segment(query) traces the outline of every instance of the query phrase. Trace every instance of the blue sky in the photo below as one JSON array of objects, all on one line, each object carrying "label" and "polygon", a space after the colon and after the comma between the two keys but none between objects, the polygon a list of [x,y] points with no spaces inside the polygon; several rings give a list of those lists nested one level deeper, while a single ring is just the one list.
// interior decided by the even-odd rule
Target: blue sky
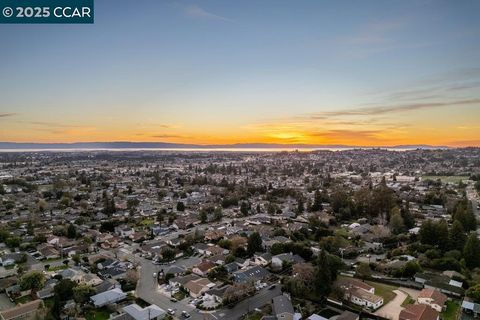
[{"label": "blue sky", "polygon": [[[479,119],[480,55],[480,1],[144,1],[95,0],[95,25],[0,25],[0,68],[0,116],[0,140],[17,141],[52,141],[151,140],[206,143],[219,142],[302,142],[309,143],[346,142],[357,144],[351,138],[357,136],[374,144],[414,142],[406,126],[414,126],[425,142],[452,144],[466,141],[479,142],[480,130],[471,119]],[[430,128],[434,131],[448,124],[469,129],[456,135],[443,131],[441,140],[431,139],[439,134],[421,131]],[[339,111],[373,108],[369,114],[332,114]],[[406,125],[392,132],[392,123],[401,123]],[[385,138],[393,134],[401,136],[398,141]],[[394,111],[378,113],[378,108],[389,108]],[[426,103],[430,106],[411,106]]]}]

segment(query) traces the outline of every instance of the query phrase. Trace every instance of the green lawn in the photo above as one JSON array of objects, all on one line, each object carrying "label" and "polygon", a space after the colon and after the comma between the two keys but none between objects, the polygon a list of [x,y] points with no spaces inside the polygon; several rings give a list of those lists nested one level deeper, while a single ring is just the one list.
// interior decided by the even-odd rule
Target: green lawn
[{"label": "green lawn", "polygon": [[15,299],[15,302],[18,304],[22,304],[32,301],[33,299],[31,295],[26,295],[17,299]]},{"label": "green lawn", "polygon": [[409,294],[406,299],[405,299],[401,305],[403,307],[404,307],[410,304],[414,304],[415,302],[415,301]]},{"label": "green lawn", "polygon": [[64,265],[59,265],[57,266],[51,267],[47,270],[50,271],[58,271],[63,270],[68,268],[68,266]]},{"label": "green lawn", "polygon": [[393,291],[394,290],[398,289],[398,287],[393,286],[381,283],[369,281],[364,281],[368,284],[374,287],[375,289],[375,294],[382,297],[384,300],[384,304],[386,304],[392,300],[396,295]]},{"label": "green lawn", "polygon": [[458,183],[462,181],[463,180],[467,180],[470,178],[467,176],[422,176],[422,180],[431,180],[435,181],[439,179],[443,182],[441,183]]},{"label": "green lawn", "polygon": [[107,320],[110,318],[110,314],[107,310],[103,309],[96,309],[89,313],[85,316],[86,320]]},{"label": "green lawn", "polygon": [[448,301],[446,302],[447,308],[444,312],[443,311],[440,315],[441,318],[445,320],[456,320],[457,318],[460,307],[459,303],[456,301]]},{"label": "green lawn", "polygon": [[184,292],[180,290],[180,291],[177,292],[172,296],[179,301],[183,300],[186,296],[185,292]]},{"label": "green lawn", "polygon": [[149,218],[142,220],[140,223],[141,225],[146,226],[152,226],[155,222],[155,220],[153,219],[147,219]]}]

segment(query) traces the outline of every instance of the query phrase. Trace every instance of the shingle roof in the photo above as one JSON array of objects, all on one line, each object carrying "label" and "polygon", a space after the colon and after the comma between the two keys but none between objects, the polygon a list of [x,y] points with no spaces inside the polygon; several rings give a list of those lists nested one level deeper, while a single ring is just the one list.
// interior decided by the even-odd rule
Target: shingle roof
[{"label": "shingle roof", "polygon": [[274,297],[273,300],[273,304],[274,314],[277,315],[284,313],[292,314],[293,316],[294,312],[293,306],[290,300],[285,296],[283,295],[279,295],[281,296]]}]

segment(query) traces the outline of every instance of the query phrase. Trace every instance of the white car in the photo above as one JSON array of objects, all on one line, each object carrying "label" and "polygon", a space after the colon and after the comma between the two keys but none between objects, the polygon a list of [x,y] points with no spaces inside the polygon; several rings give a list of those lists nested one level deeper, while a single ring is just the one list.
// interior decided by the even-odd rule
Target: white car
[{"label": "white car", "polygon": [[170,307],[168,310],[167,308],[167,313],[171,315],[174,315],[175,314],[175,310],[171,309]]}]

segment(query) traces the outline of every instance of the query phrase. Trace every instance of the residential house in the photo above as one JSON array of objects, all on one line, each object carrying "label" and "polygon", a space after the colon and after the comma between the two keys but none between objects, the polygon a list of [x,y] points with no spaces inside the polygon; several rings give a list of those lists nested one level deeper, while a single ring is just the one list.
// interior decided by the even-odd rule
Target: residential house
[{"label": "residential house", "polygon": [[442,312],[445,308],[445,303],[448,299],[448,297],[444,294],[443,294],[439,291],[434,289],[430,289],[424,288],[419,294],[417,300],[418,303],[428,305],[434,309],[439,312]]},{"label": "residential house", "polygon": [[382,297],[375,295],[375,288],[371,286],[366,283],[356,279],[350,279],[342,278],[337,280],[337,285],[344,290],[344,299],[361,306],[364,306],[370,309],[375,310],[382,306],[384,301]]},{"label": "residential house", "polygon": [[150,305],[143,308],[138,305],[134,303],[126,306],[122,308],[123,313],[124,311],[123,317],[114,319],[118,320],[158,320],[163,318],[166,314],[164,310],[155,305]]},{"label": "residential house", "polygon": [[23,320],[36,319],[37,314],[37,310],[43,306],[43,301],[39,299],[38,300],[34,300],[26,303],[15,306],[15,307],[0,311],[0,320]]},{"label": "residential house", "polygon": [[300,255],[289,253],[284,253],[273,256],[272,257],[271,262],[271,266],[273,270],[281,270],[286,262],[292,265],[298,263],[303,263],[304,259],[299,256]]},{"label": "residential house", "polygon": [[107,305],[116,303],[123,300],[127,297],[127,294],[123,292],[120,288],[115,288],[110,290],[94,295],[90,297],[91,302],[93,303],[95,307],[99,308]]},{"label": "residential house", "polygon": [[462,306],[461,304],[462,309],[465,313],[473,315],[475,317],[480,317],[480,305],[479,303],[475,303],[472,298],[467,297],[466,296],[462,302]]},{"label": "residential house", "polygon": [[184,289],[189,293],[191,297],[196,298],[200,297],[204,292],[206,292],[215,286],[215,284],[211,282],[206,278],[200,278],[198,279],[189,281],[183,285]]},{"label": "residential house", "polygon": [[208,260],[203,260],[203,261],[195,266],[194,267],[192,270],[192,272],[196,274],[202,276],[206,276],[215,266],[216,268],[216,264]]},{"label": "residential house", "polygon": [[253,267],[246,270],[240,270],[233,273],[234,279],[235,282],[240,283],[246,283],[252,281],[256,283],[260,282],[269,276],[270,274],[267,270],[262,267],[258,266]]},{"label": "residential house", "polygon": [[295,314],[293,306],[290,300],[287,296],[283,295],[282,295],[275,297],[272,299],[273,303],[273,314],[275,315],[278,320],[293,320],[294,318],[294,314]]},{"label": "residential house", "polygon": [[439,320],[439,313],[435,310],[429,306],[425,304],[409,304],[401,311],[399,316],[399,320]]}]

